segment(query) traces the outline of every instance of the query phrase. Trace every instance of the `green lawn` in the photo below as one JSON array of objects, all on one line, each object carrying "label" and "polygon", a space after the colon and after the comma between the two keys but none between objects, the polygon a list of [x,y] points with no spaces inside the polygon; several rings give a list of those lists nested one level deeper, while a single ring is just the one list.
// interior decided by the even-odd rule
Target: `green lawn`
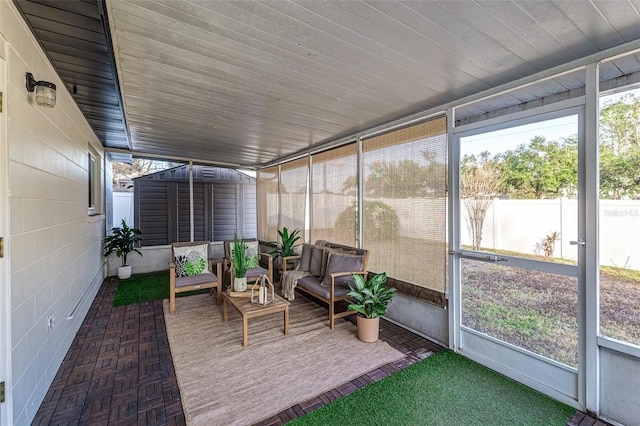
[{"label": "green lawn", "polygon": [[[168,299],[170,297],[169,286],[169,271],[162,272],[134,275],[130,279],[120,280],[113,304],[114,307],[156,300]],[[209,291],[208,289],[201,289],[177,294],[178,297],[201,293],[205,293]]]},{"label": "green lawn", "polygon": [[481,425],[564,426],[576,410],[490,370],[462,356],[446,350],[357,391],[291,422],[292,426],[310,426],[343,424],[368,426],[407,425]]}]

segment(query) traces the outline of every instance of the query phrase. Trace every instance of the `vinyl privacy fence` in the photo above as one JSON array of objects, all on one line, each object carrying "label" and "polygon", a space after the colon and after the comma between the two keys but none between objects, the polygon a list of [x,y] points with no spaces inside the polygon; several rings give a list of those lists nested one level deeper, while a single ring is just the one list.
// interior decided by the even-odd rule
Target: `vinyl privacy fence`
[{"label": "vinyl privacy fence", "polygon": [[[559,234],[554,249],[553,257],[577,260],[577,246],[570,245],[570,241],[577,239],[577,201],[573,199],[561,198],[549,200],[507,200],[495,199],[487,212],[483,228],[482,246],[486,248],[504,250],[528,254],[544,255],[543,244],[546,237],[554,232]],[[605,265],[640,270],[640,200],[600,200],[600,264]],[[425,233],[426,222],[411,223],[408,213],[421,204],[419,199],[404,199],[384,200],[399,216],[399,235],[407,237],[414,237]],[[320,197],[316,196],[316,206],[331,205],[339,212],[350,207],[352,201],[351,197],[335,194],[324,194]],[[119,223],[120,215],[129,220],[133,199],[132,194],[123,194],[116,200],[114,196],[114,223]],[[469,222],[463,209],[461,244],[471,246]],[[319,228],[332,229],[335,225],[328,216],[322,216],[319,220],[327,222],[317,224]],[[446,216],[439,212],[432,212],[433,220],[442,226],[446,227]],[[296,194],[283,194],[281,203],[286,204],[288,195],[295,198]]]}]

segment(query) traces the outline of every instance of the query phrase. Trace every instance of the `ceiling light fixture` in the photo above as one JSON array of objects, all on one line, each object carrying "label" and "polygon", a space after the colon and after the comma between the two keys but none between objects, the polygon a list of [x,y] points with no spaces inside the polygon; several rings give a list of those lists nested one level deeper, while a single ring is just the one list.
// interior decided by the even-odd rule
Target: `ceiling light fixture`
[{"label": "ceiling light fixture", "polygon": [[56,85],[52,83],[45,81],[36,81],[31,73],[27,72],[26,75],[26,85],[28,92],[34,92],[35,88],[35,94],[36,104],[47,107],[54,107],[56,103]]}]

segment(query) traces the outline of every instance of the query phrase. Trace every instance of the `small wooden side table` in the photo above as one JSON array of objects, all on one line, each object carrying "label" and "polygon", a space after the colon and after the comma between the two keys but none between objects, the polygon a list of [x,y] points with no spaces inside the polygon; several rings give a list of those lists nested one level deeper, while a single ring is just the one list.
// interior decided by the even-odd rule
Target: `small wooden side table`
[{"label": "small wooden side table", "polygon": [[223,321],[228,322],[228,304],[232,306],[241,314],[243,322],[243,346],[248,346],[248,319],[279,312],[283,312],[284,320],[284,334],[288,336],[289,310],[290,303],[276,294],[274,300],[265,306],[258,304],[252,304],[249,297],[231,297],[225,291],[223,294]]}]

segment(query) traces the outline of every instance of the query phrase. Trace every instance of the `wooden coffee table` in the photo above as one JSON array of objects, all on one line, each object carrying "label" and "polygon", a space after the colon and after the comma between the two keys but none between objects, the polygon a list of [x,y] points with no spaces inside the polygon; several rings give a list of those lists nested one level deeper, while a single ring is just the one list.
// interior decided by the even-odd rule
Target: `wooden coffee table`
[{"label": "wooden coffee table", "polygon": [[223,321],[228,322],[228,304],[232,305],[241,315],[243,320],[243,346],[248,346],[248,319],[279,312],[283,312],[284,316],[284,334],[288,336],[289,307],[290,303],[278,295],[275,295],[275,300],[265,306],[258,304],[252,304],[249,297],[231,297],[225,292],[223,295]]}]

